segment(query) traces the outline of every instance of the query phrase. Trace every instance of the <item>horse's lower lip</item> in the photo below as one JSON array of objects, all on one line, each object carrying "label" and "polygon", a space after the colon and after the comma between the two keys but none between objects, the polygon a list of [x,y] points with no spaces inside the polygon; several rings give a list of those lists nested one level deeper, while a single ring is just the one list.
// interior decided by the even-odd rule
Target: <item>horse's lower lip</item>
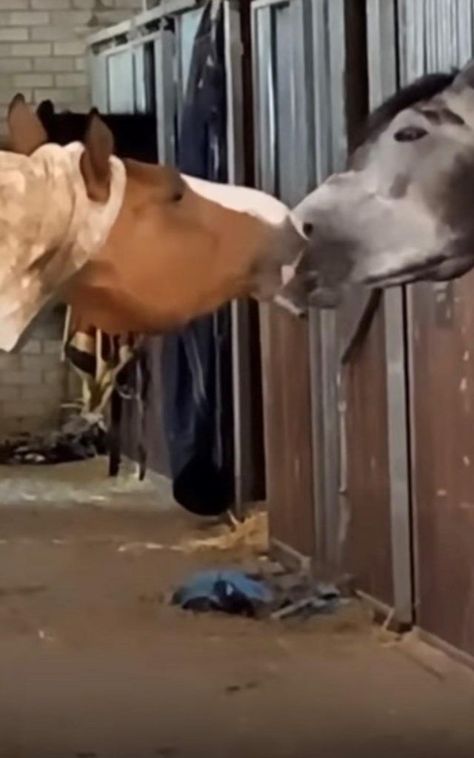
[{"label": "horse's lower lip", "polygon": [[414,269],[409,272],[389,275],[391,276],[371,277],[364,281],[364,285],[370,288],[384,288],[398,286],[413,283],[422,277],[426,270],[424,267],[419,267],[418,269]]},{"label": "horse's lower lip", "polygon": [[446,255],[439,254],[428,260],[408,266],[402,270],[384,274],[376,275],[370,275],[366,277],[363,283],[371,287],[380,287],[408,283],[417,279],[424,275],[433,268],[445,262],[447,258]]}]

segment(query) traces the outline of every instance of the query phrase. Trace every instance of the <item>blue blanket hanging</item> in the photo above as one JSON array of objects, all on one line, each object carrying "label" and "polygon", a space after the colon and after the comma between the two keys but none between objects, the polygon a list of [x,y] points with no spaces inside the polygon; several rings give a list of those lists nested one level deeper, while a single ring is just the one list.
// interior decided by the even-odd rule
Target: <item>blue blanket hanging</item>
[{"label": "blue blanket hanging", "polygon": [[[163,410],[164,428],[169,454],[174,496],[177,502],[190,511],[202,515],[216,515],[224,512],[234,503],[234,483],[230,307],[224,307],[214,314],[194,321],[181,331],[163,338],[162,361]],[[224,57],[223,4],[215,16],[209,3],[204,9],[194,42],[178,140],[178,166],[183,173],[210,180],[225,182],[227,178],[226,143],[226,88]]]}]

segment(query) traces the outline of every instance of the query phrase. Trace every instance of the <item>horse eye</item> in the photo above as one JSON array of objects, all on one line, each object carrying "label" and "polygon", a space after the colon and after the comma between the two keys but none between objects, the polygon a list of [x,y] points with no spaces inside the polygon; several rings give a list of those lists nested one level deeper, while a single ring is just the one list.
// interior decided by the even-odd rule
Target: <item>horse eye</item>
[{"label": "horse eye", "polygon": [[402,129],[395,133],[394,139],[399,142],[410,142],[418,140],[426,136],[428,133],[424,128],[415,126],[409,126]]},{"label": "horse eye", "polygon": [[184,191],[178,191],[172,195],[172,202],[175,203],[179,202],[182,200],[184,195]]}]

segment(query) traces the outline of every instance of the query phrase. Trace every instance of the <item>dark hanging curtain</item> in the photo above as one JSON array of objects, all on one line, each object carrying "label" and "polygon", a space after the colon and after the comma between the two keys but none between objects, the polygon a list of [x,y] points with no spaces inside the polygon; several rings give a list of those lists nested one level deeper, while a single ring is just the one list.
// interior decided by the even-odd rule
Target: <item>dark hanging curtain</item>
[{"label": "dark hanging curtain", "polygon": [[[230,307],[225,307],[212,315],[195,320],[184,329],[163,339],[162,364],[164,429],[168,447],[175,500],[191,512],[202,515],[217,515],[228,509],[234,502],[234,484]],[[204,10],[194,43],[178,141],[178,166],[183,173],[210,180],[223,182],[227,181],[226,148],[226,96],[223,19],[222,3],[216,15],[210,2]]]}]

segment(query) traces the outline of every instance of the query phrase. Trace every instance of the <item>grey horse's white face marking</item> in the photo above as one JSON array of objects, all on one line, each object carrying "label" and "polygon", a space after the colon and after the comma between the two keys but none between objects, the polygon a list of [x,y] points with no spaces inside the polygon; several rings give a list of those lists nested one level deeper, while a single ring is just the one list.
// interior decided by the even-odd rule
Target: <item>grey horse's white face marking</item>
[{"label": "grey horse's white face marking", "polygon": [[372,132],[352,156],[347,171],[331,177],[300,203],[294,211],[303,224],[311,225],[310,251],[305,260],[305,267],[313,302],[325,308],[337,305],[346,287],[358,284],[382,287],[420,279],[445,280],[460,275],[474,266],[474,62],[470,62],[460,73],[424,77],[388,101],[372,117]]}]

